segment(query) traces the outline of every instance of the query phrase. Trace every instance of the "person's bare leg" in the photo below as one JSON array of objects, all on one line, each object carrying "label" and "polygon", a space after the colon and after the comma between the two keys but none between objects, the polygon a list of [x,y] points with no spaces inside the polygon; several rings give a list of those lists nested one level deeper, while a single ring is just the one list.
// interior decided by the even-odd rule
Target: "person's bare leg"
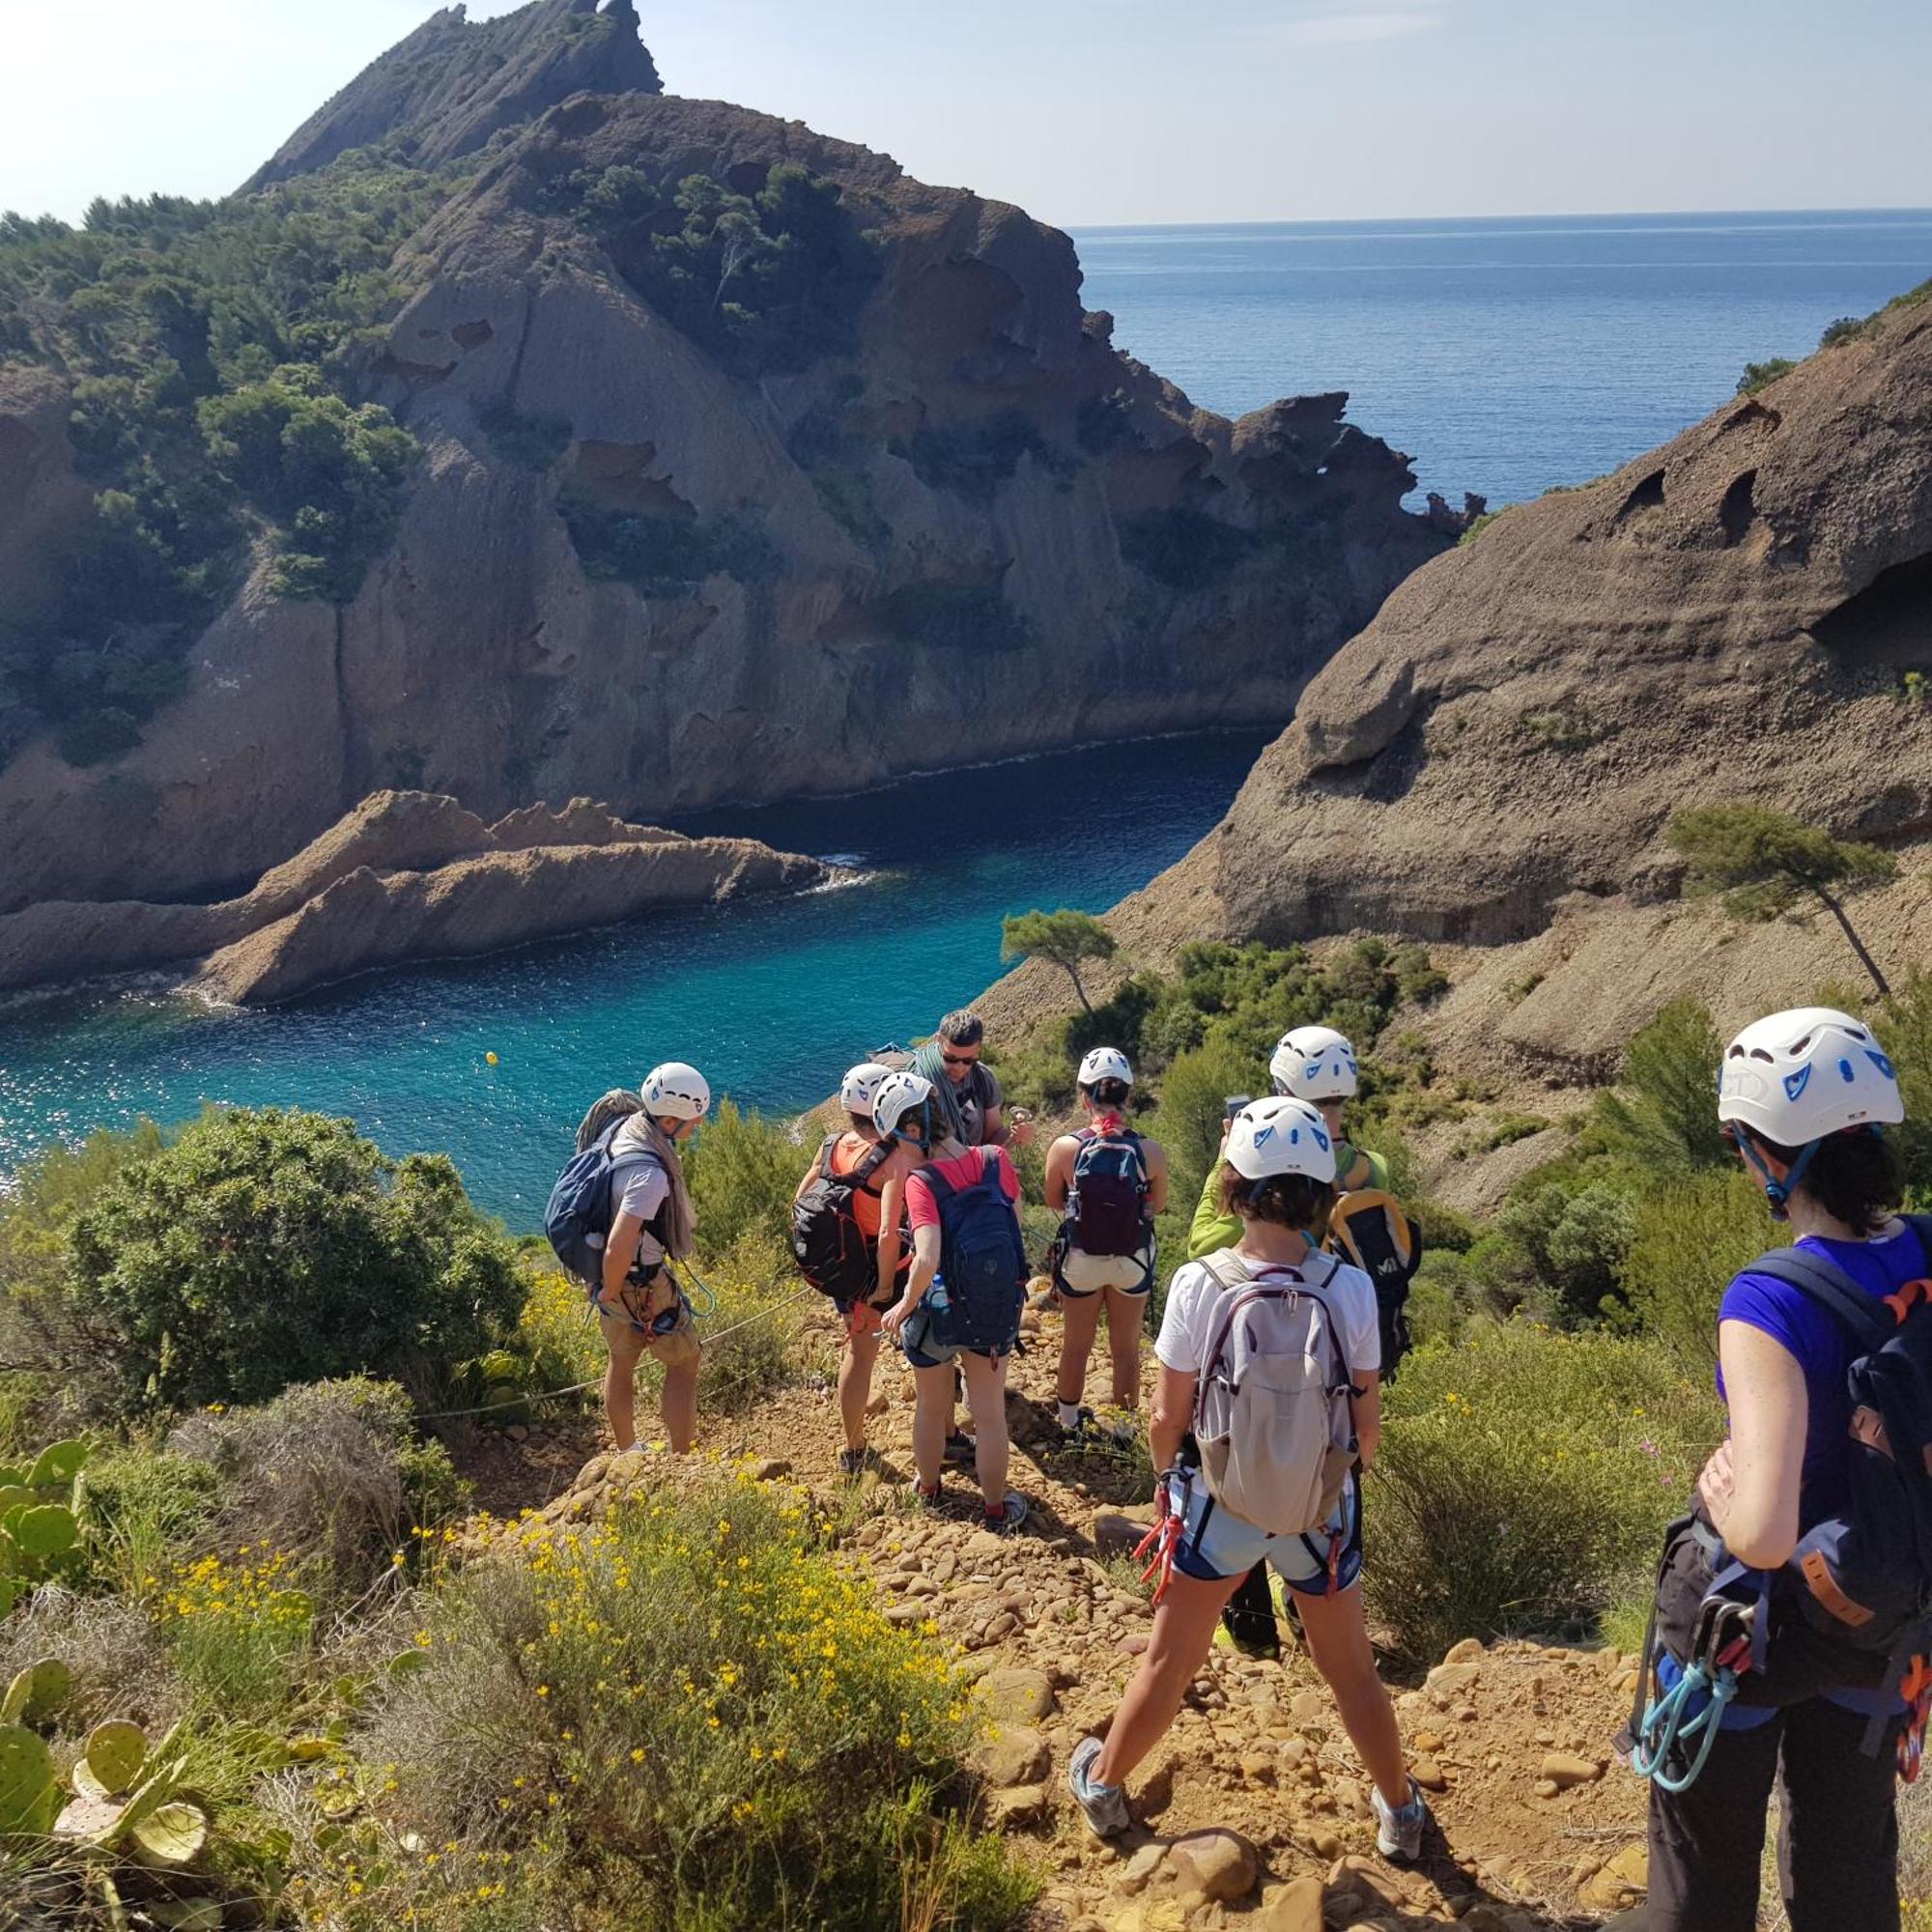
[{"label": "person's bare leg", "polygon": [[1154,1617],[1149,1647],[1110,1726],[1093,1776],[1105,1784],[1121,1786],[1170,1728],[1189,1684],[1209,1654],[1215,1625],[1239,1577],[1234,1577],[1212,1581],[1190,1577],[1175,1570]]},{"label": "person's bare leg", "polygon": [[1379,1677],[1366,1629],[1359,1583],[1335,1596],[1318,1597],[1296,1593],[1295,1600],[1310,1655],[1332,1691],[1342,1722],[1383,1800],[1396,1809],[1409,1803],[1408,1775],[1394,1706]]},{"label": "person's bare leg", "polygon": [[619,1453],[635,1446],[635,1377],[643,1349],[643,1338],[638,1335],[628,1321],[600,1314],[600,1324],[608,1352],[607,1368],[604,1382],[604,1406],[614,1447]]},{"label": "person's bare leg", "polygon": [[874,1371],[880,1350],[880,1335],[876,1333],[849,1335],[841,1357],[838,1386],[840,1412],[847,1450],[860,1451],[866,1447],[866,1413],[870,1398]]},{"label": "person's bare leg", "polygon": [[679,1454],[687,1453],[695,1446],[697,1418],[697,1389],[700,1359],[695,1352],[690,1360],[665,1368],[661,1404],[666,1435],[672,1451]]},{"label": "person's bare leg", "polygon": [[1078,1406],[1083,1395],[1088,1366],[1096,1335],[1103,1295],[1097,1293],[1081,1296],[1062,1295],[1063,1331],[1055,1393],[1059,1402]]},{"label": "person's bare leg", "polygon": [[1135,1294],[1109,1288],[1105,1293],[1114,1406],[1132,1414],[1139,1406],[1142,1332],[1150,1296],[1144,1293]]},{"label": "person's bare leg", "polygon": [[976,1468],[986,1511],[996,1514],[1004,1509],[1009,1466],[1009,1442],[1005,1407],[1007,1359],[994,1360],[970,1352],[959,1357],[964,1369],[970,1411],[974,1421],[977,1446]]},{"label": "person's bare leg", "polygon": [[929,1491],[939,1482],[944,1463],[944,1445],[952,1409],[953,1368],[951,1362],[936,1368],[915,1368],[916,1402],[913,1425],[913,1451],[919,1485]]}]

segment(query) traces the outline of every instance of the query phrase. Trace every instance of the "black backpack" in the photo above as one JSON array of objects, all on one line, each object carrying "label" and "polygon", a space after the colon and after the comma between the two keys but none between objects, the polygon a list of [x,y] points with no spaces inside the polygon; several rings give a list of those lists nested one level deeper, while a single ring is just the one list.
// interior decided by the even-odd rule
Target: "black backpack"
[{"label": "black backpack", "polygon": [[1106,1136],[1087,1127],[1074,1136],[1081,1145],[1074,1163],[1066,1205],[1065,1235],[1070,1244],[1089,1256],[1138,1256],[1146,1245],[1148,1177],[1139,1136],[1126,1128]]},{"label": "black backpack", "polygon": [[[1788,1564],[1769,1578],[1742,1569],[1702,1518],[1684,1519],[1667,1534],[1654,1624],[1664,1648],[1684,1662],[1700,1610],[1712,1596],[1756,1590],[1751,1668],[1739,1692],[1740,1702],[1783,1704],[1834,1687],[1900,1689],[1912,1675],[1914,1659],[1932,1654],[1932,1281],[1916,1280],[1881,1300],[1822,1256],[1790,1247],[1762,1256],[1746,1270],[1788,1282],[1832,1315],[1848,1336],[1847,1379],[1853,1409],[1847,1506],[1837,1517],[1803,1521],[1800,1542]],[[1906,1215],[1903,1222],[1917,1235],[1932,1271],[1932,1216]],[[1867,1742],[1875,1748],[1886,1719],[1875,1719]]]},{"label": "black backpack", "polygon": [[828,1135],[820,1149],[813,1179],[793,1205],[791,1245],[797,1266],[810,1285],[842,1304],[871,1300],[876,1287],[876,1248],[858,1225],[852,1197],[867,1184],[892,1155],[892,1146],[880,1144],[849,1174],[836,1175],[830,1164],[839,1134]]}]

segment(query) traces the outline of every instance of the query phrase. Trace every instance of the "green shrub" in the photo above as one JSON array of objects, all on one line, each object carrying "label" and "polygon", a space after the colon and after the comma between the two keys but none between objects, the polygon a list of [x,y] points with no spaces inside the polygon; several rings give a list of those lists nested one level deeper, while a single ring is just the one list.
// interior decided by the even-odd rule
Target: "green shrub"
[{"label": "green shrub", "polygon": [[917,475],[925,486],[985,504],[1016,474],[1020,462],[1027,457],[1063,481],[1077,469],[1077,461],[1067,451],[1050,442],[1023,412],[1009,410],[943,427],[920,429],[898,451],[910,461]]},{"label": "green shrub", "polygon": [[480,406],[476,412],[478,424],[495,454],[509,466],[540,473],[548,470],[570,445],[575,433],[571,419],[561,414],[522,412],[504,396]]},{"label": "green shrub", "polygon": [[1463,1636],[1527,1631],[1555,1632],[1602,1613],[1656,1553],[1662,1527],[1684,1505],[1703,1458],[1721,1435],[1721,1415],[1710,1388],[1685,1378],[1669,1352],[1654,1344],[1598,1333],[1557,1334],[1520,1323],[1465,1327],[1455,1346],[1418,1350],[1387,1393],[1383,1443],[1367,1480],[1365,1584],[1373,1613],[1389,1628],[1397,1653],[1411,1663],[1431,1662]]},{"label": "green shrub", "polygon": [[1662,1339],[1690,1374],[1708,1379],[1717,1364],[1718,1312],[1722,1293],[1734,1276],[1760,1254],[1788,1242],[1791,1231],[1769,1216],[1761,1186],[1740,1167],[1703,1171],[1652,1191],[1637,1201],[1631,1242],[1619,1264],[1619,1281],[1631,1324]]},{"label": "green shrub", "polygon": [[1792,358],[1775,357],[1762,361],[1747,363],[1737,384],[1737,394],[1755,395],[1792,372],[1798,365]]},{"label": "green shrub", "polygon": [[126,1169],[103,1188],[72,1226],[72,1296],[97,1318],[124,1408],[268,1399],[289,1384],[367,1371],[431,1388],[441,1364],[477,1353],[514,1318],[521,1291],[510,1242],[474,1212],[448,1159],[422,1155],[392,1162],[344,1122],[294,1112],[234,1110],[207,1115],[163,1151]]},{"label": "green shrub", "polygon": [[1707,1009],[1694,998],[1673,1000],[1631,1040],[1615,1092],[1600,1095],[1590,1117],[1598,1142],[1613,1152],[1627,1154],[1654,1174],[1674,1174],[1723,1166],[1733,1158],[1717,1122],[1715,1095],[1717,1075],[1723,1045]]},{"label": "green shrub", "polygon": [[929,1884],[952,1896],[932,1924],[994,1928],[1015,1923],[1031,1901],[1032,1884],[1002,1856],[972,1852],[952,1821],[970,1723],[965,1688],[925,1634],[890,1625],[873,1594],[812,1547],[801,1501],[741,1478],[627,1507],[598,1529],[527,1529],[517,1554],[459,1581],[431,1613],[425,1667],[398,1681],[359,1749],[384,1810],[439,1843],[494,1842],[513,1858],[562,1829],[574,1846],[577,1896],[591,1917],[650,1928],[797,1924],[897,1928],[906,1899]]},{"label": "green shrub", "polygon": [[727,1254],[706,1266],[702,1279],[716,1305],[698,1329],[705,1343],[698,1391],[701,1407],[708,1413],[742,1413],[798,1378],[804,1366],[800,1352],[808,1309],[798,1293],[803,1285],[785,1244],[768,1233],[747,1232]]},{"label": "green shrub", "polygon": [[766,530],[761,514],[750,510],[705,520],[626,510],[605,503],[584,490],[573,487],[560,492],[557,505],[586,576],[595,581],[621,581],[647,598],[677,598],[695,593],[709,577],[722,574],[747,584],[769,582],[782,571],[783,559]]},{"label": "green shrub", "polygon": [[1606,1180],[1593,1180],[1577,1187],[1551,1182],[1510,1197],[1496,1216],[1493,1230],[1471,1254],[1472,1265],[1478,1255],[1497,1264],[1500,1274],[1520,1280],[1529,1293],[1540,1291],[1553,1310],[1571,1321],[1593,1322],[1619,1290],[1618,1268],[1634,1232],[1634,1211],[1629,1194]]},{"label": "green shrub", "polygon": [[1873,1027],[1896,1067],[1907,1117],[1902,1124],[1889,1130],[1900,1150],[1908,1191],[1913,1205],[1921,1208],[1932,1207],[1932,975],[1915,974],[1900,992],[1874,1014]]},{"label": "green shrub", "polygon": [[1211,1043],[1181,1054],[1169,1066],[1162,1081],[1160,1107],[1153,1126],[1169,1155],[1173,1194],[1178,1206],[1183,1200],[1190,1213],[1206,1176],[1218,1162],[1226,1116],[1226,1098],[1233,1094],[1266,1091],[1265,1084],[1256,1088],[1252,1059],[1229,1044]]},{"label": "green shrub", "polygon": [[789,1203],[816,1145],[810,1148],[778,1120],[739,1107],[726,1097],[701,1126],[694,1143],[683,1152],[682,1161],[696,1218],[696,1236],[701,1259],[718,1259],[737,1247],[747,1235],[781,1241],[788,1238]]}]

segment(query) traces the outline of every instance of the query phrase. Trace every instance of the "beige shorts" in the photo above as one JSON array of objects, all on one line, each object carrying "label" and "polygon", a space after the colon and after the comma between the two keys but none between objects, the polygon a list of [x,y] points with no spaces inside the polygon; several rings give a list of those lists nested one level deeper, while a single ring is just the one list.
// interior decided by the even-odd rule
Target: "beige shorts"
[{"label": "beige shorts", "polygon": [[1076,1248],[1068,1247],[1061,1256],[1059,1266],[1059,1285],[1063,1293],[1083,1296],[1104,1290],[1143,1294],[1151,1287],[1151,1258],[1145,1251],[1135,1256],[1091,1256]]},{"label": "beige shorts", "polygon": [[601,1294],[595,1303],[606,1344],[612,1353],[633,1353],[640,1347],[667,1369],[686,1366],[698,1361],[701,1351],[691,1306],[677,1294],[678,1323],[664,1335],[642,1335],[638,1331],[668,1305],[666,1296],[677,1293],[668,1282],[661,1287],[641,1288],[626,1285],[619,1293],[619,1306],[611,1308]]}]

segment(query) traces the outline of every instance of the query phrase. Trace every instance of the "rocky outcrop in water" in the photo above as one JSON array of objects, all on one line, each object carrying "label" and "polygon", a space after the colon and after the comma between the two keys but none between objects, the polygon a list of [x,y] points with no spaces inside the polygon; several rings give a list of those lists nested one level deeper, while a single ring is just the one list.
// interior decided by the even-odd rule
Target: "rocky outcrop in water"
[{"label": "rocky outcrop in water", "polygon": [[[213,897],[316,837],[371,790],[422,787],[461,796],[488,817],[586,791],[642,817],[722,801],[850,791],[904,773],[1147,732],[1285,718],[1308,678],[1410,570],[1454,541],[1458,518],[1406,514],[1407,459],[1347,422],[1340,394],[1277,405],[1235,423],[1208,412],[1112,345],[1110,318],[1084,310],[1072,242],[1014,208],[909,180],[890,157],[727,104],[662,97],[627,10],[548,1],[473,26],[446,11],[355,82],[259,178],[281,179],[376,136],[417,162],[477,156],[392,265],[407,299],[351,374],[355,393],[386,404],[421,445],[395,538],[346,605],[276,594],[267,557],[189,651],[189,691],[144,724],[138,748],[76,769],[43,737],[0,769],[0,910],[47,898]],[[71,476],[59,407],[0,392],[0,449],[50,477]]]},{"label": "rocky outcrop in water", "polygon": [[473,955],[546,937],[628,921],[653,909],[708,903],[748,892],[805,889],[831,878],[829,867],[744,838],[698,838],[621,822],[605,808],[580,798],[559,811],[525,810],[491,827],[447,796],[391,791],[374,795],[299,854],[268,873],[243,896],[212,904],[43,901],[0,918],[0,990],[76,977],[81,972],[128,971],[201,961],[191,976],[196,990],[235,1004],[275,1002],[361,972],[412,960]]}]

